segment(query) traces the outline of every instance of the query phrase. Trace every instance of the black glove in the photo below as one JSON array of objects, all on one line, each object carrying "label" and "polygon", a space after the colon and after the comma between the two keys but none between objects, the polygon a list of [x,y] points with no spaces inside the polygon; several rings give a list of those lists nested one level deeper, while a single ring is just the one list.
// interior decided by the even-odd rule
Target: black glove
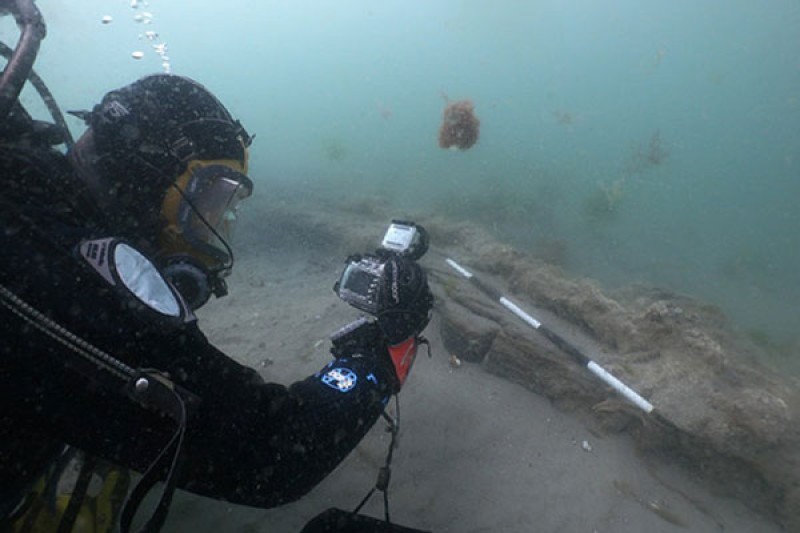
[{"label": "black glove", "polygon": [[393,392],[399,392],[407,377],[416,355],[419,344],[427,342],[416,334],[410,336],[401,342],[390,346],[378,323],[362,317],[357,320],[345,326],[331,335],[332,344],[331,351],[332,355],[337,358],[367,357],[374,358],[384,369],[387,374],[391,376],[393,384]]},{"label": "black glove", "polygon": [[421,340],[419,336],[430,321],[433,302],[433,296],[428,285],[426,274],[413,259],[396,255],[387,256],[378,298],[379,302],[376,322],[363,317],[348,325],[331,335],[332,345],[331,353],[336,357],[346,357],[356,355],[372,355],[389,364],[395,379],[395,392],[399,391],[406,379],[413,363]]},{"label": "black glove", "polygon": [[380,307],[376,315],[380,328],[390,346],[399,344],[410,338],[418,336],[424,329],[430,320],[433,303],[433,296],[428,285],[426,274],[416,261],[403,256],[391,255],[386,260],[383,276]]},{"label": "black glove", "polygon": [[393,367],[396,380],[396,393],[402,387],[414,362],[421,339],[419,336],[430,321],[433,302],[433,296],[428,285],[425,271],[413,260],[403,256],[392,255],[387,260],[384,272],[385,289],[383,305],[377,316],[378,324],[386,340],[388,355]]},{"label": "black glove", "polygon": [[399,391],[407,376],[415,358],[418,346],[423,341],[419,336],[430,321],[433,299],[425,272],[411,257],[378,249],[377,255],[349,257],[340,281],[333,287],[340,297],[355,307],[371,314],[377,319],[374,323],[362,318],[342,328],[331,336],[333,343],[332,352],[335,357],[344,357],[354,355],[372,355],[387,364],[395,378],[395,391]]}]

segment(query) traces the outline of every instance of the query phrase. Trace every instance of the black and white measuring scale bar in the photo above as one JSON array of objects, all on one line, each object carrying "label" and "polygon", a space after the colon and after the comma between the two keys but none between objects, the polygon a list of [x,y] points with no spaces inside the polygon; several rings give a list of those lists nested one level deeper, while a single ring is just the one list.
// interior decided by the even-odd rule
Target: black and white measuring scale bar
[{"label": "black and white measuring scale bar", "polygon": [[584,354],[562,337],[537,320],[495,289],[481,281],[470,272],[451,258],[446,258],[447,264],[474,284],[479,290],[495,300],[531,327],[539,332],[564,352],[569,354],[580,364],[585,367],[593,374],[646,413],[650,414],[654,410],[654,406],[644,398],[601,366]]}]

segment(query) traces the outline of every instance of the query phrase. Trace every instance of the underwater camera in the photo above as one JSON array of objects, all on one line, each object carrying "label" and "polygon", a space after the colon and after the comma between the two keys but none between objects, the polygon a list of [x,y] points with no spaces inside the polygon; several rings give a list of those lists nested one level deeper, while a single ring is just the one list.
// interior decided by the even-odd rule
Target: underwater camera
[{"label": "underwater camera", "polygon": [[389,275],[397,276],[397,272],[387,272],[387,264],[394,258],[402,257],[415,261],[422,257],[428,249],[428,235],[423,227],[412,222],[393,220],[383,238],[380,246],[374,254],[349,256],[339,281],[334,285],[334,290],[340,298],[355,308],[374,316],[379,315],[390,303],[392,297],[397,298],[396,294],[391,294],[393,286],[389,279]]}]

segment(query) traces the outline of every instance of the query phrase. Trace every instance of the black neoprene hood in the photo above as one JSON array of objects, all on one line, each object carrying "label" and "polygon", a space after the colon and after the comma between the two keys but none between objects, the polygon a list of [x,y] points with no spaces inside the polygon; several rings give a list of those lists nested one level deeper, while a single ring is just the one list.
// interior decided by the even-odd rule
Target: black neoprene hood
[{"label": "black neoprene hood", "polygon": [[123,165],[131,157],[136,157],[167,176],[173,177],[181,173],[186,161],[193,159],[231,159],[244,161],[244,150],[251,138],[213,94],[200,84],[188,78],[167,74],[155,74],[143,78],[131,84],[107,93],[87,118],[87,122],[94,132],[97,155],[103,163],[103,173],[125,172],[113,167]]}]

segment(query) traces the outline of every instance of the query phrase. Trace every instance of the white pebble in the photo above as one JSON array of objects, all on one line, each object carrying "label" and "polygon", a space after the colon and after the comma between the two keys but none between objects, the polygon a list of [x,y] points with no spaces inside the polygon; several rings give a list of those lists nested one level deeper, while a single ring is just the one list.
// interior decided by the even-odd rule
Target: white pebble
[{"label": "white pebble", "polygon": [[144,53],[140,51],[133,51],[131,55],[133,59],[139,60],[143,58],[144,57]]}]

